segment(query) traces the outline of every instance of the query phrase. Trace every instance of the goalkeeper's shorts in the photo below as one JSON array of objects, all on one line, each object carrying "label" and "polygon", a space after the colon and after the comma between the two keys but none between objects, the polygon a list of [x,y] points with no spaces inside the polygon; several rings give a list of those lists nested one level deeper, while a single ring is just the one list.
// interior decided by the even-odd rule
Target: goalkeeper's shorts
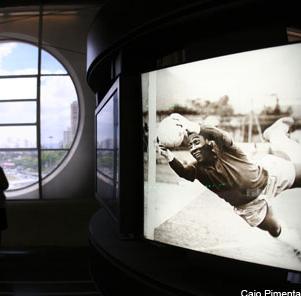
[{"label": "goalkeeper's shorts", "polygon": [[267,213],[268,208],[268,204],[265,198],[261,195],[254,200],[246,204],[234,208],[235,213],[237,214],[245,220],[250,226],[255,227],[262,223]]},{"label": "goalkeeper's shorts", "polygon": [[286,189],[290,188],[293,184],[295,179],[295,170],[294,166],[292,162],[273,155],[268,155],[263,157],[259,163],[263,167],[268,171],[268,182],[266,186],[259,196],[252,201],[246,204],[234,208],[235,212],[240,216],[251,226],[255,227],[262,223],[267,213],[268,207],[268,202],[274,197],[279,194]]}]

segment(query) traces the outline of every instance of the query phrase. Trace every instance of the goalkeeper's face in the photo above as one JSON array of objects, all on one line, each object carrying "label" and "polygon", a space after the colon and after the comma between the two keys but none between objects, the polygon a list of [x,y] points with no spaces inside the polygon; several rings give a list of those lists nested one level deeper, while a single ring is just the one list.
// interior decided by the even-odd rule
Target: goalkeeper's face
[{"label": "goalkeeper's face", "polygon": [[213,162],[214,160],[214,155],[212,151],[212,147],[207,143],[203,136],[195,134],[195,135],[189,137],[189,148],[190,152],[195,159],[199,162],[205,164],[209,164]]},{"label": "goalkeeper's face", "polygon": [[189,138],[189,148],[190,152],[195,159],[200,162],[202,162],[204,159],[203,153],[202,152],[203,148],[206,144],[205,139],[200,135],[195,135]]}]

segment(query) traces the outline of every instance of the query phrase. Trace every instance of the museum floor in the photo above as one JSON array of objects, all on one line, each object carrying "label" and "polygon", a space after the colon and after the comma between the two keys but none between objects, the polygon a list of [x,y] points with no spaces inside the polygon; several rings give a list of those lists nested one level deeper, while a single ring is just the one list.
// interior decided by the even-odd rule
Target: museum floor
[{"label": "museum floor", "polygon": [[92,279],[90,273],[88,247],[71,248],[67,247],[57,248],[48,247],[44,248],[38,248],[18,250],[16,249],[2,249],[0,252],[0,295],[14,295],[23,296],[28,295],[32,296],[39,295],[57,295],[61,296],[70,295],[92,296],[96,295],[101,296],[101,292],[97,288]]}]

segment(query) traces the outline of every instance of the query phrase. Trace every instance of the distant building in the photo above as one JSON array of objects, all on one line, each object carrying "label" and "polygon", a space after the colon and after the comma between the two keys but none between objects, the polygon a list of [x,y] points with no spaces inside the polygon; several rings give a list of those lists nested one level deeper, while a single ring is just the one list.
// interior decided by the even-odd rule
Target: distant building
[{"label": "distant building", "polygon": [[79,113],[78,103],[79,102],[76,101],[72,102],[72,103],[70,107],[71,107],[71,131],[73,135],[74,136],[76,132],[77,128]]},{"label": "distant building", "polygon": [[64,131],[63,138],[63,148],[69,148],[72,142],[73,138],[73,134],[70,128],[68,128],[68,129]]},{"label": "distant building", "polygon": [[66,128],[68,129],[63,132],[63,147],[65,148],[69,148],[71,144],[76,133],[78,121],[79,111],[78,105],[77,101],[75,101],[71,103],[70,108],[70,127]]},{"label": "distant building", "polygon": [[109,138],[108,139],[104,139],[104,140],[100,142],[100,148],[103,149],[109,149],[115,146],[114,145],[113,139]]}]

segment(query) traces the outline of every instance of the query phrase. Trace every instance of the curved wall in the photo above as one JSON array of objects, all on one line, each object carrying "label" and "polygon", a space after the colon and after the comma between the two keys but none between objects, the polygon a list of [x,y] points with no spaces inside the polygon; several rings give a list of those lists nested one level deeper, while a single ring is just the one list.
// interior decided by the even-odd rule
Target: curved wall
[{"label": "curved wall", "polygon": [[[198,46],[194,53],[186,51],[186,57],[179,62],[186,62],[194,58],[208,58],[223,54],[227,54],[279,44],[279,35],[282,27],[281,39],[286,37],[285,27],[298,22],[297,14],[292,1],[274,3],[270,1],[249,0],[237,1],[206,1],[202,0],[180,1],[163,1],[159,4],[155,1],[144,1],[140,3],[114,0],[108,2],[99,12],[91,26],[88,37],[87,60],[87,77],[89,85],[94,91],[98,91],[113,78],[114,74],[112,68],[116,62],[116,57],[122,54],[121,72],[137,72],[152,69],[158,67],[158,60],[176,51],[182,50],[188,47]],[[102,77],[103,85],[99,81],[98,77]]]},{"label": "curved wall", "polygon": [[[173,3],[169,0],[166,6],[162,3],[158,6],[150,1],[143,2],[139,5],[130,6],[128,1],[119,6],[117,1],[110,1],[99,12],[91,27],[88,38],[87,71],[87,77],[90,87],[102,97],[118,75],[132,75],[137,77],[144,71],[154,70],[159,68],[242,51],[279,45],[287,43],[287,27],[292,26],[298,23],[297,10],[291,1],[276,3],[269,1],[248,0],[243,1],[177,1]],[[114,261],[123,274],[129,274],[128,270],[136,272],[134,264],[122,260],[115,254],[110,253],[113,245],[116,250],[120,242],[109,237],[109,234],[103,234],[99,223],[94,223],[98,215],[101,220],[104,214],[99,211],[90,222],[90,239],[95,261],[110,257],[110,261]],[[190,293],[188,288],[183,294],[167,289],[166,295],[202,295],[209,292],[204,290],[204,279],[216,276],[214,269],[220,265],[208,256],[203,256],[202,261],[195,261],[196,256],[188,251],[191,261],[185,261],[185,268],[195,270],[199,277],[190,276],[188,284],[198,288],[198,293]],[[154,260],[144,265],[147,269],[156,268],[154,263],[162,254],[162,248],[159,244],[148,256]],[[267,269],[269,282],[279,279],[279,283],[285,281],[286,272]],[[213,284],[218,283],[223,287],[226,283],[225,276],[230,265],[228,261],[222,269],[218,269],[219,274]],[[246,274],[251,277],[255,276],[257,271],[264,270],[263,265],[249,271],[250,264],[241,264],[239,269],[243,271],[241,277]],[[100,266],[95,263],[94,271],[96,281],[100,283],[102,272]],[[227,283],[235,286],[235,273]],[[124,245],[120,254],[130,256],[130,251],[126,252]],[[172,265],[180,262],[175,254],[175,259],[169,267],[172,271]],[[140,272],[140,276],[145,280],[146,272]],[[113,282],[114,287],[123,286],[118,282]],[[132,183],[139,180],[130,179],[126,180]],[[141,255],[142,247],[135,253]],[[112,231],[112,235],[116,237],[116,231]],[[149,281],[155,280],[154,274]],[[106,241],[111,248],[105,246]],[[127,122],[121,122],[125,127]],[[182,277],[177,279],[181,283]],[[214,293],[210,295],[220,295]],[[126,264],[126,270],[123,269]]]}]

